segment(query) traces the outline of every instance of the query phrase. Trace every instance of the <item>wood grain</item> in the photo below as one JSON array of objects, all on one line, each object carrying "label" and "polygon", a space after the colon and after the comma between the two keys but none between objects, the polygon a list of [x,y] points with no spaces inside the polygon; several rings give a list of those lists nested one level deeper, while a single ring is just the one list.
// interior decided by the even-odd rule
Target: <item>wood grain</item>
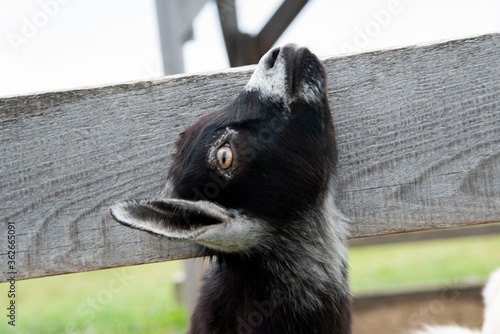
[{"label": "wood grain", "polygon": [[[249,79],[254,67],[246,67],[226,72],[168,77],[158,80],[0,99],[1,211],[0,244],[5,245],[8,222],[16,222],[16,262],[19,279],[192,257],[196,255],[189,244],[173,243],[121,226],[109,218],[108,207],[119,199],[158,196],[164,184],[174,140],[179,132],[202,115],[231,101]],[[329,76],[329,97],[336,128],[340,152],[338,203],[341,209],[352,221],[352,235],[356,237],[475,224],[500,221],[500,35],[495,34],[431,45],[324,59]],[[5,258],[7,250],[3,245],[0,250],[0,258]],[[7,279],[2,269],[0,281]]]}]

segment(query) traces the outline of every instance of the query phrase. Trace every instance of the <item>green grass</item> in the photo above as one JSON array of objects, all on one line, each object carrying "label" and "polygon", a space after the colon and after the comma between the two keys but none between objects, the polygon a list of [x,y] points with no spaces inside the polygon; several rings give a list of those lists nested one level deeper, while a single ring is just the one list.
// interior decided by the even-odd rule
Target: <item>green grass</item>
[{"label": "green grass", "polygon": [[[7,325],[6,312],[8,285],[0,283],[0,309],[6,310],[1,313],[0,333],[124,333],[160,333],[164,334],[185,333],[187,325],[186,310],[175,302],[171,275],[183,268],[180,262],[162,263],[21,281],[17,282],[17,316],[15,329]],[[350,255],[350,279],[353,292],[358,293],[429,286],[437,286],[475,282],[484,282],[493,270],[500,265],[500,236],[487,236],[364,247],[352,249]]]},{"label": "green grass", "polygon": [[409,242],[405,244],[391,244],[350,249],[350,276],[351,288],[354,294],[371,292],[383,290],[396,290],[420,287],[428,287],[445,286],[461,284],[480,284],[485,282],[492,271],[500,266],[500,235],[485,236],[415,242]]},{"label": "green grass", "polygon": [[[141,333],[185,333],[187,321],[186,310],[175,302],[172,275],[182,269],[181,262],[172,262],[146,265],[35,279],[17,282],[17,316],[15,329],[8,325],[3,311],[0,325],[0,333]],[[2,298],[1,309],[6,304],[7,284],[0,284],[0,294]]]}]

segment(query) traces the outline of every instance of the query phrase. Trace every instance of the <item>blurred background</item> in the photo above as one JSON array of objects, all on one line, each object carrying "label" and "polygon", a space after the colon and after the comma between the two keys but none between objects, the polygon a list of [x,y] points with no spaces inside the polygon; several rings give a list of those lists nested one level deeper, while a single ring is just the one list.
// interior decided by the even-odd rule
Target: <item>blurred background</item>
[{"label": "blurred background", "polygon": [[[291,42],[306,46],[321,57],[333,56],[461,38],[500,31],[500,0],[420,0],[336,0],[288,1],[290,10],[281,12],[285,5],[281,0],[202,1],[198,0],[85,0],[1,0],[0,8],[0,97],[160,78],[165,74],[216,71],[235,65],[255,63],[256,56],[273,46]],[[406,328],[415,328],[424,323],[457,323],[479,327],[482,321],[481,287],[490,273],[500,265],[500,229],[498,223],[478,228],[411,234],[403,238],[399,237],[358,240],[351,243],[351,282],[355,303],[354,333],[397,333]],[[186,280],[182,262],[171,262],[36,279],[18,282],[18,298],[19,310],[16,329],[0,322],[0,333],[185,333],[190,310],[181,292],[181,283]],[[7,294],[7,284],[0,284],[1,306]]]}]

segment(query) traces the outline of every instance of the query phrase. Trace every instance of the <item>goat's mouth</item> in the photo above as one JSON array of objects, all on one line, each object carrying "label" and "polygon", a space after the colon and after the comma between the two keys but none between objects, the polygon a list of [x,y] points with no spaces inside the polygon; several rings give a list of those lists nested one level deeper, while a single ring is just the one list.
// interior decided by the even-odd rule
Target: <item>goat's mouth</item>
[{"label": "goat's mouth", "polygon": [[286,84],[288,91],[289,96],[293,98],[297,96],[301,87],[302,82],[305,78],[305,70],[304,66],[305,60],[310,53],[309,49],[301,48],[293,44],[289,44],[281,48],[284,50],[278,50],[282,52],[285,59],[286,69]]},{"label": "goat's mouth", "polygon": [[288,94],[293,100],[302,98],[306,98],[318,93],[324,93],[325,72],[320,62],[314,54],[309,49],[292,44],[289,44],[272,50],[271,55],[271,59],[276,58],[275,62],[281,54],[285,62],[286,74],[285,80]]},{"label": "goat's mouth", "polygon": [[326,73],[322,64],[316,56],[307,48],[296,48],[292,57],[287,63],[287,70],[289,93],[292,99],[315,100],[325,94],[326,90],[325,84],[326,82]]}]

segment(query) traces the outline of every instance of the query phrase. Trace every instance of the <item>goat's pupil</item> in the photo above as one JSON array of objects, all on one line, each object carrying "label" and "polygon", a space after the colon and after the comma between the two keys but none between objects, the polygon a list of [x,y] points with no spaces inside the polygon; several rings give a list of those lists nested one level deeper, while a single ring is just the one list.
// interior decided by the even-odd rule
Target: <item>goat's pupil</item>
[{"label": "goat's pupil", "polygon": [[222,169],[226,169],[229,168],[232,162],[232,152],[230,148],[228,147],[223,147],[219,149],[217,153],[217,157],[219,165]]}]

